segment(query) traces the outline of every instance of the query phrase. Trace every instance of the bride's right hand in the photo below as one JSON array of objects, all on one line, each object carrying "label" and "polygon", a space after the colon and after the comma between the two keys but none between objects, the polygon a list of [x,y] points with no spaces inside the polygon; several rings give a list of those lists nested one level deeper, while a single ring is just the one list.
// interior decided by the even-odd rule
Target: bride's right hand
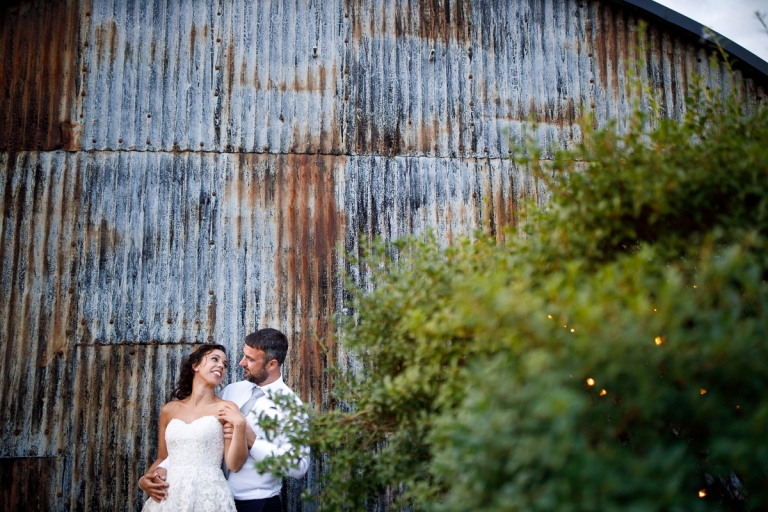
[{"label": "bride's right hand", "polygon": [[218,411],[218,418],[219,420],[230,424],[237,428],[241,428],[246,424],[245,418],[237,406],[231,402],[222,402]]}]

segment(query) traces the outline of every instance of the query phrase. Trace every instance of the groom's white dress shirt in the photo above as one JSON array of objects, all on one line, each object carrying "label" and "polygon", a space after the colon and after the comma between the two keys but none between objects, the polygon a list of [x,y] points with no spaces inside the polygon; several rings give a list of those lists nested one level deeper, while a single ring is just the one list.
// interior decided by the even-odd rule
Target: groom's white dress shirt
[{"label": "groom's white dress shirt", "polygon": [[[253,412],[245,415],[248,423],[256,434],[257,438],[249,451],[249,457],[239,472],[229,472],[228,482],[236,500],[243,500],[264,499],[280,494],[282,479],[276,477],[270,473],[258,473],[254,467],[255,463],[270,455],[281,455],[293,448],[286,440],[278,438],[271,441],[266,440],[263,430],[257,424],[259,416],[263,413],[270,417],[279,418],[285,415],[269,397],[278,394],[291,395],[299,404],[301,401],[284,382],[282,376],[274,382],[261,387],[265,394],[256,400],[253,406]],[[248,381],[241,381],[226,386],[219,397],[234,402],[238,407],[242,407],[251,398],[253,389],[256,385]],[[294,478],[302,478],[307,471],[309,463],[308,452],[304,454],[297,466],[291,469],[289,475]]]},{"label": "groom's white dress shirt", "polygon": [[[263,413],[273,418],[280,418],[286,416],[269,397],[281,394],[291,396],[301,405],[300,400],[280,377],[277,381],[261,387],[265,394],[257,399],[250,414],[245,415],[247,421],[257,438],[250,449],[248,458],[239,472],[229,472],[228,481],[235,500],[243,500],[266,499],[280,494],[283,480],[270,473],[259,473],[255,468],[255,463],[270,455],[282,455],[292,448],[291,444],[284,439],[278,438],[271,441],[266,440],[264,432],[257,423],[259,416]],[[249,400],[256,385],[248,381],[241,381],[227,385],[220,394],[221,399],[232,401],[241,409]],[[300,479],[306,474],[309,463],[309,452],[305,450],[297,466],[289,470],[289,476]],[[168,458],[158,466],[167,469]]]}]

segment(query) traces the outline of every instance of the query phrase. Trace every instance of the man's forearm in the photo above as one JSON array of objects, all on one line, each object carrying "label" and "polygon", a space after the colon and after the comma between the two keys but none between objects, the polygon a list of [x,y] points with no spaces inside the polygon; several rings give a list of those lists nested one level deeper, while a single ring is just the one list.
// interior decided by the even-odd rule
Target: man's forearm
[{"label": "man's forearm", "polygon": [[256,434],[250,426],[250,425],[246,424],[246,428],[245,430],[247,447],[249,451],[253,446],[253,445],[257,438]]}]

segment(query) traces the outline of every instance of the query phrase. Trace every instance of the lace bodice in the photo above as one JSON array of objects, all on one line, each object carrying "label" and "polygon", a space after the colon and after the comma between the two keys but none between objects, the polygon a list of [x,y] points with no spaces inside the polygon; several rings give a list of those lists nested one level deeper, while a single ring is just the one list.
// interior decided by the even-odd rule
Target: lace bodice
[{"label": "lace bodice", "polygon": [[203,416],[190,423],[174,418],[167,424],[165,434],[169,465],[179,468],[189,466],[201,468],[220,470],[224,450],[223,427],[215,416]]},{"label": "lace bodice", "polygon": [[223,427],[215,416],[203,416],[188,424],[179,419],[172,419],[166,427],[165,436],[168,458],[168,468],[167,481],[169,485],[167,498],[158,504],[150,499],[146,502],[143,511],[148,512],[170,511],[203,512],[235,511],[232,493],[222,473],[221,466],[224,450]]}]

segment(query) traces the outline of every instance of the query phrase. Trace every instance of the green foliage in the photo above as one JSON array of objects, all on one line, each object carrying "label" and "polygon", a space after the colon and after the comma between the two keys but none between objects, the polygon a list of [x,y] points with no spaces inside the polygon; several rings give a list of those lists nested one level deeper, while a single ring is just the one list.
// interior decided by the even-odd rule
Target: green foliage
[{"label": "green foliage", "polygon": [[[625,135],[617,134],[614,125],[599,131],[586,130],[585,140],[572,151],[560,151],[550,169],[556,174],[548,179],[554,194],[554,206],[541,216],[535,243],[543,244],[556,251],[555,260],[587,259],[590,264],[601,264],[638,245],[653,244],[668,257],[684,252],[691,245],[701,245],[706,235],[718,226],[733,241],[739,240],[746,230],[755,230],[764,236],[768,233],[768,205],[764,203],[767,161],[765,123],[768,114],[764,106],[749,114],[747,107],[734,96],[723,100],[710,95],[699,85],[687,99],[688,110],[682,123],[667,119],[656,120],[648,113],[638,109],[631,119]],[[543,178],[548,177],[535,159],[527,159]],[[578,161],[588,162],[582,172],[574,172]]]},{"label": "green foliage", "polygon": [[[478,330],[484,336],[505,336],[506,350],[468,365],[465,401],[435,421],[432,428],[433,475],[450,486],[437,510],[494,510],[708,510],[714,508],[741,509],[745,496],[754,510],[766,508],[766,471],[768,444],[764,434],[768,425],[768,286],[764,283],[765,240],[752,238],[689,262],[658,268],[657,256],[651,248],[620,258],[590,274],[573,274],[560,280],[545,277],[543,289],[553,288],[551,298],[537,301],[524,293],[500,307],[485,310],[487,325]],[[503,304],[509,291],[489,281],[477,285],[475,293],[489,305]],[[709,495],[704,500],[697,497],[701,488]]]},{"label": "green foliage", "polygon": [[755,510],[768,508],[768,119],[768,109],[707,93],[695,88],[684,122],[652,118],[638,110],[626,131],[584,129],[584,141],[573,150],[559,152],[550,166],[540,167],[535,148],[523,162],[549,185],[553,199],[542,209],[529,209],[523,237],[509,235],[501,245],[485,234],[444,247],[433,238],[373,244],[362,265],[370,272],[372,287],[352,287],[354,314],[344,319],[341,342],[351,362],[333,369],[337,408],[313,417],[303,438],[326,465],[314,497],[324,510],[360,510],[382,499],[417,510]]}]

